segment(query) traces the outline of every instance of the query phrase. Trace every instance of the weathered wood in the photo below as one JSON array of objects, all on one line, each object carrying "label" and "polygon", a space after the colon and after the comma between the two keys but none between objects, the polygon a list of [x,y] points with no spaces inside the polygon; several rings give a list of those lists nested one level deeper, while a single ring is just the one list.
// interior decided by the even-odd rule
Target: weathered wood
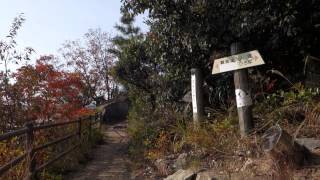
[{"label": "weathered wood", "polygon": [[100,132],[102,128],[103,118],[103,113],[99,113],[99,123],[100,121],[99,126],[99,130]]},{"label": "weathered wood", "polygon": [[3,166],[0,167],[0,176],[15,166],[19,163],[25,158],[27,154],[22,154],[24,155],[21,155],[14,159],[9,162]]},{"label": "weathered wood", "polygon": [[310,153],[305,147],[300,145],[296,142],[294,141],[293,137],[283,130],[281,128],[279,125],[276,125],[267,130],[263,136],[262,137],[262,148],[266,153],[270,155],[270,157],[278,162],[284,163],[292,167],[299,167],[306,163],[306,161],[310,155]]},{"label": "weathered wood", "polygon": [[75,121],[70,121],[58,123],[49,124],[36,126],[32,129],[36,130],[41,130],[55,127],[68,125],[70,124],[74,124],[78,122],[80,120],[73,120]]},{"label": "weathered wood", "polygon": [[82,130],[81,132],[82,128],[82,118],[80,118],[78,122],[78,136],[81,143],[81,136]]},{"label": "weathered wood", "polygon": [[48,147],[59,143],[63,141],[67,141],[66,140],[70,139],[78,134],[79,133],[72,133],[72,134],[59,138],[55,140],[42,145],[35,148],[34,147],[34,152],[36,152],[40,150],[44,149]]},{"label": "weathered wood", "polygon": [[0,141],[7,140],[13,137],[19,136],[25,134],[28,130],[27,128],[24,128],[10,132],[0,135]]},{"label": "weathered wood", "polygon": [[33,129],[34,127],[32,123],[27,123],[26,126],[27,130],[28,128],[26,139],[26,150],[27,154],[26,158],[27,162],[27,169],[26,173],[27,173],[24,179],[27,180],[31,180],[35,178],[35,172],[36,162],[34,150],[34,129]]},{"label": "weathered wood", "polygon": [[251,51],[234,55],[231,56],[218,59],[215,59],[212,71],[212,74],[217,74],[226,72],[231,71],[253,67],[265,64],[260,54],[257,50],[252,50],[254,51]]},{"label": "weathered wood", "polygon": [[[239,119],[240,130],[241,136],[245,136],[249,134],[250,130],[253,128],[252,113],[252,105],[251,94],[251,90],[248,79],[248,70],[246,69],[242,69],[234,71],[234,80],[236,96],[237,104],[237,108]],[[243,47],[242,47],[241,43],[233,43],[231,46],[231,53],[232,55],[240,53],[243,51]]]},{"label": "weathered wood", "polygon": [[191,88],[193,112],[193,116],[194,124],[199,125],[199,120],[200,122],[204,115],[203,98],[203,94],[202,90],[203,80],[202,75],[200,70],[198,69],[193,68],[192,70],[191,68]]},{"label": "weathered wood", "polygon": [[[24,159],[26,159],[26,172],[24,180],[30,180],[36,178],[36,173],[40,171],[55,161],[61,158],[73,150],[81,144],[81,134],[85,134],[87,132],[90,138],[91,136],[92,132],[92,125],[99,122],[97,116],[92,116],[85,120],[87,120],[89,124],[88,127],[84,128],[82,126],[82,121],[81,119],[73,121],[59,123],[43,125],[35,126],[31,123],[27,123],[24,128],[14,131],[10,132],[0,135],[0,141],[9,139],[13,137],[19,136],[25,134],[26,136],[25,147],[26,153],[17,157],[6,164],[0,167],[0,176],[15,166],[19,163]],[[78,123],[78,130],[71,134],[60,138],[51,142],[46,143],[35,148],[34,145],[34,131],[41,130],[49,128],[62,126],[74,124]],[[80,142],[76,145],[70,148],[66,151],[58,155],[53,159],[47,162],[36,169],[36,163],[35,152],[59,143],[66,140],[78,135],[79,136]],[[87,129],[87,131],[82,130]]]},{"label": "weathered wood", "polygon": [[320,87],[320,74],[319,70],[320,66],[320,59],[316,57],[311,56],[307,56],[305,59],[304,73],[305,77],[305,86],[307,87],[316,88]]},{"label": "weathered wood", "polygon": [[71,152],[75,149],[80,146],[80,143],[77,144],[71,147],[65,151],[57,155],[57,156],[50,160],[45,163],[37,168],[35,171],[36,173],[37,171],[37,173],[41,171],[46,167],[58,160],[62,158],[64,156]]},{"label": "weathered wood", "polygon": [[89,119],[89,138],[91,141],[92,135],[92,126],[94,119],[95,121],[94,116],[91,115]]}]

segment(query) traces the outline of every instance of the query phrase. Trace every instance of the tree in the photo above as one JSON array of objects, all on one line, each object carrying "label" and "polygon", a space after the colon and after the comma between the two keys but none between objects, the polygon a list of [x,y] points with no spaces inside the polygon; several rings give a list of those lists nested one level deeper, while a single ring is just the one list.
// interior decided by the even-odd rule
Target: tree
[{"label": "tree", "polygon": [[168,90],[174,92],[172,100],[180,99],[183,94],[180,89],[189,85],[188,81],[191,67],[196,67],[201,68],[206,77],[206,83],[214,89],[225,84],[226,81],[221,81],[223,84],[216,83],[224,77],[222,75],[217,78],[211,76],[211,56],[216,58],[228,55],[230,44],[235,41],[241,41],[246,45],[248,50],[255,49],[259,49],[267,63],[266,68],[270,68],[275,67],[284,73],[296,76],[298,72],[302,70],[303,59],[306,55],[311,54],[315,56],[320,56],[318,49],[320,42],[319,40],[320,36],[319,30],[320,18],[319,12],[320,6],[320,1],[285,0],[280,2],[266,0],[262,1],[258,0],[246,1],[233,0],[229,1],[207,0],[177,0],[173,1],[169,0],[152,1],[124,0],[122,10],[124,14],[129,14],[134,16],[142,13],[148,11],[149,17],[150,33],[146,39],[150,38],[151,42],[148,51],[163,70],[168,81],[174,82],[175,86],[171,86]]},{"label": "tree", "polygon": [[19,16],[14,19],[8,35],[3,39],[0,40],[0,66],[1,64],[0,73],[0,118],[2,130],[7,128],[12,128],[16,127],[14,122],[16,117],[20,116],[24,116],[16,112],[18,107],[19,108],[17,104],[18,100],[14,97],[18,97],[16,92],[14,88],[10,82],[10,78],[12,78],[12,73],[10,67],[13,63],[17,65],[22,61],[28,61],[30,56],[34,50],[27,46],[23,52],[19,52],[17,49],[17,45],[16,38],[18,31],[21,27],[25,19],[21,13]]},{"label": "tree", "polygon": [[39,59],[38,59],[35,66],[28,65],[21,68],[14,75],[16,82],[14,85],[17,90],[21,93],[21,98],[20,102],[24,103],[28,112],[32,117],[33,120],[41,121],[45,122],[72,119],[76,116],[78,111],[84,106],[83,97],[83,84],[78,73],[73,73],[56,70],[53,64],[50,63],[54,56],[43,56]]},{"label": "tree", "polygon": [[85,99],[83,95],[84,85],[78,73],[68,72],[57,70],[52,62],[54,58],[53,56],[42,56],[37,61],[35,65],[26,65],[19,68],[16,72],[12,74],[13,83],[8,86],[8,96],[9,102],[5,101],[0,101],[1,130],[6,131],[17,127],[21,127],[25,122],[32,121],[39,123],[45,123],[57,121],[66,121],[74,119],[90,113],[90,110],[83,108],[85,104]]},{"label": "tree", "polygon": [[124,16],[121,19],[121,25],[115,25],[116,29],[121,33],[112,39],[114,47],[108,50],[112,53],[118,58],[118,63],[117,61],[114,69],[115,77],[118,77],[121,82],[125,85],[132,84],[136,86],[145,91],[148,91],[149,87],[145,81],[148,77],[147,73],[142,67],[146,60],[146,56],[143,48],[144,36],[140,32],[139,28],[134,27],[133,24],[134,19],[130,17]]},{"label": "tree", "polygon": [[110,75],[110,69],[114,64],[115,58],[109,53],[108,49],[110,49],[112,45],[108,33],[103,32],[99,29],[94,30],[90,29],[89,32],[84,35],[84,41],[67,41],[61,49],[62,56],[67,62],[67,64],[71,69],[80,74],[81,78],[84,83],[85,87],[85,96],[88,97],[88,103],[93,100],[97,100],[100,96],[106,96],[107,99],[111,99],[117,94],[118,90],[118,86],[115,82]]},{"label": "tree", "polygon": [[133,26],[134,18],[128,14],[124,14],[121,19],[121,24],[116,25],[116,29],[121,33],[118,36],[114,37],[112,41],[114,45],[114,48],[110,50],[118,59],[113,70],[113,74],[128,90],[132,92],[136,91],[136,96],[140,96],[142,98],[147,98],[144,100],[151,104],[152,109],[155,109],[156,103],[156,96],[161,92],[164,87],[162,83],[163,81],[161,74],[161,70],[149,51],[150,42],[145,35],[141,33],[139,28]]},{"label": "tree", "polygon": [[4,69],[0,69],[3,73],[3,79],[5,83],[9,83],[8,81],[10,77],[10,70],[9,65],[12,64],[19,64],[19,62],[25,60],[29,60],[29,57],[34,50],[30,47],[26,47],[23,53],[18,52],[16,48],[17,44],[15,39],[17,35],[18,31],[21,27],[25,19],[21,13],[18,17],[14,18],[11,28],[8,35],[7,35],[5,39],[1,40],[0,41],[0,65],[4,65]]}]

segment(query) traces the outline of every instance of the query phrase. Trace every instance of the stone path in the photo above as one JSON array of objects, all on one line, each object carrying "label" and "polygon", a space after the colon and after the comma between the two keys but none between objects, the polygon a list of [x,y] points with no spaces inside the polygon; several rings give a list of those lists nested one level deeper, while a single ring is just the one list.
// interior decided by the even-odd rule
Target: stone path
[{"label": "stone path", "polygon": [[110,125],[103,127],[102,131],[104,135],[105,144],[100,145],[92,151],[93,158],[86,166],[84,169],[80,170],[66,179],[74,180],[106,180],[110,179],[115,180],[126,180],[130,179],[130,174],[128,170],[127,163],[128,165],[127,156],[127,145],[128,141],[126,129],[126,122],[120,123],[114,125]]}]

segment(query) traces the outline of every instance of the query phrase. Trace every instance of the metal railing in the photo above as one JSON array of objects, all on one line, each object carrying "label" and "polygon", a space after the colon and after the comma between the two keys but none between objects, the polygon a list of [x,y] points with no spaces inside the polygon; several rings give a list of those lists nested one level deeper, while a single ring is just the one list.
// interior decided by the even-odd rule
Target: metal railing
[{"label": "metal railing", "polygon": [[[88,137],[91,137],[92,129],[100,122],[99,128],[101,128],[102,114],[95,114],[94,116],[90,116],[86,118],[81,118],[77,120],[65,122],[49,124],[41,125],[35,125],[32,123],[27,123],[23,128],[10,132],[0,135],[0,141],[9,140],[14,137],[18,137],[26,134],[25,147],[25,153],[13,159],[2,166],[0,166],[0,177],[24,160],[26,160],[26,172],[25,179],[28,180],[34,179],[37,175],[40,172],[50,165],[54,162],[60,159],[80,146],[82,142],[82,135],[87,129]],[[62,126],[72,125],[73,124],[77,124],[78,129],[74,132],[71,132],[67,135],[54,140],[36,147],[34,147],[35,132],[41,130],[45,130],[50,128],[54,128]],[[52,146],[66,141],[74,137],[78,137],[80,141],[76,144],[70,147],[62,153],[58,154],[50,160],[40,165],[37,164],[36,159],[36,152],[43,150],[51,146]],[[84,122],[87,121],[88,125],[87,127],[84,127]]]}]

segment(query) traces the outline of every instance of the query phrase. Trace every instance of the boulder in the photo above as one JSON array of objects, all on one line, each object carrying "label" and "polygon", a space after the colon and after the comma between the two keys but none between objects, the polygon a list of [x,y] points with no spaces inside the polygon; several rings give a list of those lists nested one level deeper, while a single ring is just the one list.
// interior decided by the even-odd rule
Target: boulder
[{"label": "boulder", "polygon": [[292,167],[296,167],[294,168],[300,167],[305,164],[305,160],[307,160],[309,155],[310,155],[310,151],[304,146],[301,145],[295,141],[293,137],[284,130],[278,125],[275,125],[267,130],[262,137],[262,149],[279,165],[287,166]]},{"label": "boulder", "polygon": [[231,178],[227,175],[221,174],[217,174],[217,172],[213,171],[205,171],[203,172],[199,172],[197,175],[196,180],[228,180]]},{"label": "boulder", "polygon": [[201,172],[197,174],[196,180],[214,180],[215,178],[216,173],[215,173],[212,171],[204,171],[206,172]]},{"label": "boulder", "polygon": [[196,173],[194,170],[189,169],[185,170],[181,169],[179,170],[173,174],[164,179],[165,180],[195,180],[197,174]]},{"label": "boulder", "polygon": [[318,150],[316,149],[320,148],[320,139],[310,138],[298,138],[294,140],[301,145],[305,146],[308,150],[313,151],[311,152]]}]

